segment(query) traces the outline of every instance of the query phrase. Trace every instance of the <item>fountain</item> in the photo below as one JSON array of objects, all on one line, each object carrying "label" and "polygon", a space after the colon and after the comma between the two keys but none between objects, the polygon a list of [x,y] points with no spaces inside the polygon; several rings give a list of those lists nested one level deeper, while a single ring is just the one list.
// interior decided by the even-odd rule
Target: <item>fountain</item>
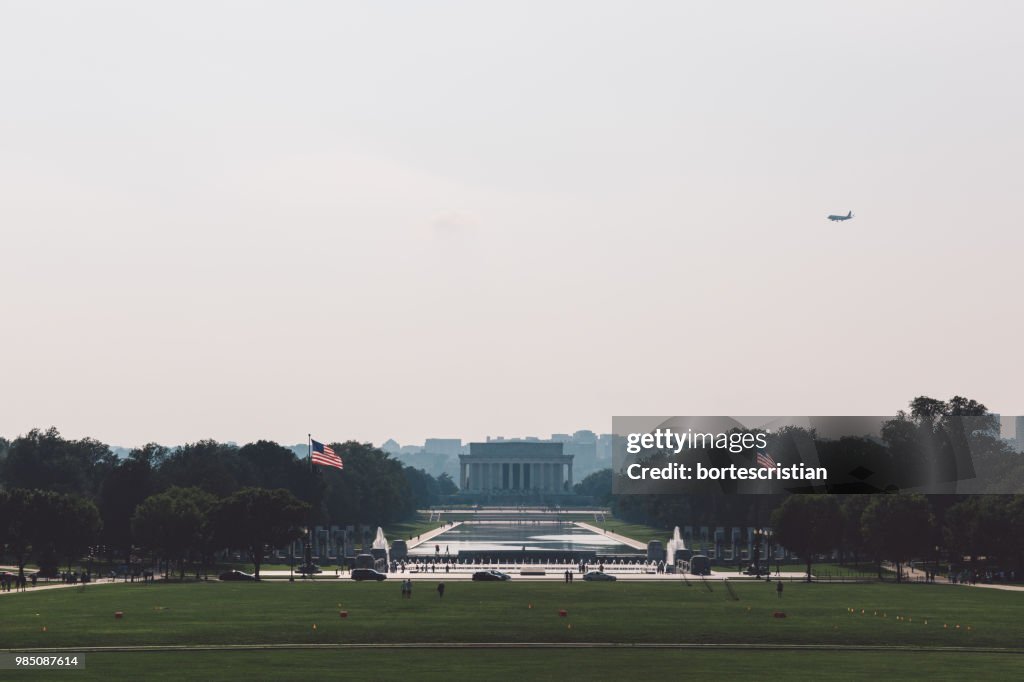
[{"label": "fountain", "polygon": [[668,542],[666,549],[666,562],[668,566],[676,566],[676,550],[686,550],[685,544],[680,535],[680,529],[677,525],[674,530],[672,539]]},{"label": "fountain", "polygon": [[385,565],[390,565],[389,546],[383,532],[382,528],[378,527],[376,535],[371,547],[371,553],[377,558],[383,558],[385,561]]}]

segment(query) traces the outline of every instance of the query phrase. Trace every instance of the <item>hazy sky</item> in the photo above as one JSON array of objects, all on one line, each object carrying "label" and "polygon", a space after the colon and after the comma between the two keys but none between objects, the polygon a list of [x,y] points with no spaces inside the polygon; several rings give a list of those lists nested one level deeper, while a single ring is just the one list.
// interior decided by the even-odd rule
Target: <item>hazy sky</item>
[{"label": "hazy sky", "polygon": [[[216,439],[302,442],[309,430],[322,439],[421,442],[424,437],[544,434],[581,428],[608,431],[615,414],[891,414],[917,394],[972,396],[1004,414],[1024,414],[1021,390],[1024,139],[1024,4],[1016,2],[739,3],[625,2],[165,2],[0,2],[0,434],[13,437],[37,426],[123,445]],[[856,220],[832,225],[824,216],[853,209]]]}]

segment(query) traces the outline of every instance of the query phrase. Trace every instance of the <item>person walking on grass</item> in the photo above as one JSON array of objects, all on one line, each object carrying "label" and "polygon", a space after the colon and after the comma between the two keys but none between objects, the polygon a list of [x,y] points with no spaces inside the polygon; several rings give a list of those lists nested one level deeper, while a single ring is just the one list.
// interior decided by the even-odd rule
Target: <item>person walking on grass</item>
[{"label": "person walking on grass", "polygon": [[777,598],[781,599],[783,595],[783,588],[784,590],[783,582],[780,578],[776,584]]},{"label": "person walking on grass", "polygon": [[437,591],[439,596],[439,598],[443,598],[445,590],[445,585],[442,581],[441,583],[439,583],[437,587]]}]

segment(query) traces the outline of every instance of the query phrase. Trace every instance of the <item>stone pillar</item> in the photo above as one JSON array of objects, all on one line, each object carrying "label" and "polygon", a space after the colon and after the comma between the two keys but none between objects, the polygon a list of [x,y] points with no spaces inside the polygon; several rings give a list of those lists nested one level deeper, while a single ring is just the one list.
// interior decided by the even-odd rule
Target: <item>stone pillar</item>
[{"label": "stone pillar", "polygon": [[573,479],[573,462],[569,460],[568,467],[568,486],[571,492],[574,484]]},{"label": "stone pillar", "polygon": [[466,490],[467,466],[464,462],[460,462],[460,490]]}]

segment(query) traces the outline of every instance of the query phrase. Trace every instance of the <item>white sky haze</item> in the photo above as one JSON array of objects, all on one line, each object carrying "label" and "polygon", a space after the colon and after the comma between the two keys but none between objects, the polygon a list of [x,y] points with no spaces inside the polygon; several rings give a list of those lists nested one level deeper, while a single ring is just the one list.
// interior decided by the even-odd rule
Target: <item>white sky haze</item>
[{"label": "white sky haze", "polygon": [[[1024,4],[1014,2],[700,3],[664,2],[148,2],[0,2],[0,436],[55,425],[68,437],[91,436],[118,445],[218,440],[301,442],[309,431],[327,440],[422,442],[424,437],[546,434],[584,428],[608,432],[615,414],[891,414],[917,395],[974,397],[1002,414],[1022,414],[1022,199],[1024,144]],[[856,220],[833,225],[824,216],[853,209]]]}]

